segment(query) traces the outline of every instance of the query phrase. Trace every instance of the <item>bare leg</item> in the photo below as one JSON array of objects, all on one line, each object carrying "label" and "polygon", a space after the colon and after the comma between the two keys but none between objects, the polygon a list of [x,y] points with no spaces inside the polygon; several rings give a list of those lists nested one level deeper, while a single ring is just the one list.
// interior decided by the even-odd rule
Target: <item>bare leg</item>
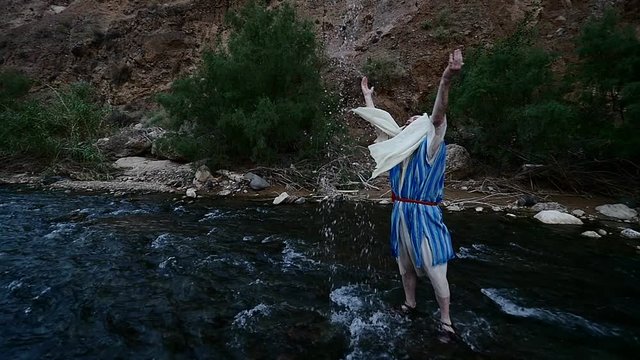
[{"label": "bare leg", "polygon": [[413,308],[416,306],[416,299],[415,297],[416,291],[417,275],[413,267],[409,267],[403,275],[402,273],[402,280],[405,296],[405,300],[406,304]]},{"label": "bare leg", "polygon": [[450,297],[442,297],[436,296],[437,301],[440,309],[440,320],[442,323],[444,330],[449,332],[456,333],[455,332],[452,326],[448,326],[447,324],[452,324],[449,311],[450,305]]}]

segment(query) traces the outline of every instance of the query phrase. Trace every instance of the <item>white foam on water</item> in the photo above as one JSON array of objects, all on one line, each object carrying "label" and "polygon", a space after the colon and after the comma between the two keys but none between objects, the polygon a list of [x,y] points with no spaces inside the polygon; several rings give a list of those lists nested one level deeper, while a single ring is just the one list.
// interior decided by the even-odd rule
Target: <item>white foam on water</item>
[{"label": "white foam on water", "polygon": [[246,328],[256,321],[258,317],[262,316],[266,316],[271,313],[270,306],[261,303],[251,309],[244,310],[235,315],[232,325],[237,328]]},{"label": "white foam on water", "polygon": [[307,258],[303,253],[297,252],[293,246],[289,241],[285,241],[285,247],[282,251],[283,270],[285,271],[292,268],[303,269],[308,266],[309,267],[313,267],[318,266],[321,262],[311,259]]},{"label": "white foam on water", "polygon": [[608,328],[602,325],[597,324],[577,315],[570,313],[557,310],[552,310],[540,308],[531,308],[518,305],[513,301],[522,300],[513,295],[513,290],[505,289],[493,289],[481,289],[481,292],[499,306],[503,312],[512,316],[537,319],[545,322],[557,324],[563,327],[571,329],[581,328],[595,335],[604,336],[615,336],[619,334],[619,330],[614,328]]},{"label": "white foam on water", "polygon": [[23,282],[19,280],[15,280],[6,286],[6,287],[8,290],[12,292],[22,287],[23,286]]},{"label": "white foam on water", "polygon": [[407,331],[406,319],[394,313],[385,310],[386,306],[376,293],[367,287],[359,285],[348,285],[333,290],[330,295],[330,299],[338,307],[332,311],[330,319],[331,322],[345,327],[348,331],[350,340],[350,352],[345,358],[349,359],[392,358],[397,346],[398,340],[403,338]]},{"label": "white foam on water", "polygon": [[217,209],[215,209],[210,212],[206,214],[205,214],[203,218],[199,220],[199,222],[203,222],[211,220],[216,220],[224,218],[233,218],[238,216],[238,214],[230,211],[224,211]]},{"label": "white foam on water", "polygon": [[198,266],[202,266],[206,267],[212,264],[221,263],[241,268],[249,272],[255,272],[256,270],[254,264],[246,260],[233,258],[232,257],[217,255],[209,255],[204,259],[200,262]]},{"label": "white foam on water", "polygon": [[173,207],[173,212],[176,213],[186,213],[187,211],[187,209],[183,206],[178,206],[174,208]]},{"label": "white foam on water", "polygon": [[172,267],[176,265],[176,259],[174,256],[170,256],[170,257],[160,263],[158,267],[161,269],[166,269],[168,265]]},{"label": "white foam on water", "polygon": [[162,248],[169,244],[170,244],[171,235],[167,233],[160,234],[157,238],[152,241],[151,246],[152,248],[157,249]]},{"label": "white foam on water", "polygon": [[59,223],[54,226],[55,229],[48,234],[45,235],[44,238],[50,240],[58,238],[62,236],[70,233],[76,228],[76,224],[74,223]]},{"label": "white foam on water", "polygon": [[125,215],[131,215],[146,214],[150,213],[146,210],[142,209],[132,209],[134,210],[128,209],[120,209],[112,212],[108,215],[116,216]]}]

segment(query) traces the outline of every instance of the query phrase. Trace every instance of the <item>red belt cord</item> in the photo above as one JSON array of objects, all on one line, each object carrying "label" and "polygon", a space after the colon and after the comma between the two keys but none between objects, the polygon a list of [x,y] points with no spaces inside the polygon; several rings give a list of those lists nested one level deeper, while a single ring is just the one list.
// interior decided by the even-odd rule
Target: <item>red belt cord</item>
[{"label": "red belt cord", "polygon": [[401,202],[413,203],[430,206],[437,206],[440,204],[436,202],[432,202],[417,200],[398,197],[397,197],[395,193],[391,192],[391,198],[392,202],[398,201]]}]

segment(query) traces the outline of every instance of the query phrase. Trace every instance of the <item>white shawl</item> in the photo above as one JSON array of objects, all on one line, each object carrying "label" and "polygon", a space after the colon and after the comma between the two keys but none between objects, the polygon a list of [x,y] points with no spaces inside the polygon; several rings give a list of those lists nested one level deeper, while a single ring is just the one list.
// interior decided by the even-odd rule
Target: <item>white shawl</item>
[{"label": "white shawl", "polygon": [[431,144],[435,135],[435,128],[429,116],[425,113],[417,119],[407,126],[399,127],[389,113],[383,110],[371,107],[360,107],[352,110],[353,112],[360,116],[385,134],[392,138],[378,142],[381,138],[380,135],[376,142],[368,147],[369,151],[377,164],[372,174],[371,178],[375,178],[382,173],[389,170],[409,157],[420,145],[426,136],[428,139],[428,143]]}]

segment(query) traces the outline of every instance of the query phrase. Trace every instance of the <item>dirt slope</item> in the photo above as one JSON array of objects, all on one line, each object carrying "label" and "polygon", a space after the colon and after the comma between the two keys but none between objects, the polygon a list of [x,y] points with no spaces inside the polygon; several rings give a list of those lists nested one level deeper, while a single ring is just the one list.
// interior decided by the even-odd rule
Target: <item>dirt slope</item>
[{"label": "dirt slope", "polygon": [[[112,105],[137,109],[153,107],[152,94],[168,89],[174,79],[195,69],[203,50],[225,35],[224,13],[241,5],[244,1],[176,0],[136,0],[56,1],[4,0],[7,5],[0,19],[0,66],[17,68],[44,83],[53,85],[76,81],[90,81]],[[606,4],[614,4],[621,9],[626,19],[638,19],[638,1],[502,0],[437,1],[433,0],[325,0],[299,1],[293,1],[299,13],[314,23],[332,65],[326,76],[340,89],[348,107],[360,103],[358,79],[366,59],[386,59],[397,65],[402,77],[388,88],[377,87],[379,104],[399,118],[417,112],[428,94],[434,90],[448,51],[456,46],[490,46],[495,40],[508,34],[528,13],[541,35],[542,43],[546,48],[562,51],[570,46],[581,25],[590,15],[601,12]],[[282,1],[271,1],[271,6],[278,6]]]}]

